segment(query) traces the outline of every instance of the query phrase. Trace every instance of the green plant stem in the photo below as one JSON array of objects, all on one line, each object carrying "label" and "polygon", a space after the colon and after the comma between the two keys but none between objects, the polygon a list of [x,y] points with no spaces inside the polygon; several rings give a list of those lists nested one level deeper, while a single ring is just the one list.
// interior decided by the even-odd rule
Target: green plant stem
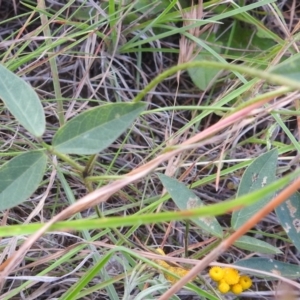
[{"label": "green plant stem", "polygon": [[221,69],[239,72],[242,73],[265,80],[269,82],[288,87],[290,91],[291,90],[299,90],[299,81],[293,80],[286,77],[255,69],[256,68],[245,67],[226,63],[222,63],[210,61],[195,61],[181,64],[173,67],[165,71],[152,80],[131,102],[140,102],[154,87],[160,83],[165,79],[175,74],[179,71],[185,70],[191,68],[203,67],[208,68]]},{"label": "green plant stem", "polygon": [[40,142],[44,148],[48,150],[51,154],[55,155],[65,162],[69,164],[69,165],[73,167],[82,174],[83,171],[84,173],[85,168],[72,159],[67,155],[61,153],[57,151],[51,146],[47,145],[45,142],[41,141]]},{"label": "green plant stem", "polygon": [[186,220],[185,231],[184,241],[184,245],[185,257],[188,257],[188,243],[189,245],[188,241],[189,233],[190,225],[190,221],[188,220]]},{"label": "green plant stem", "polygon": [[71,160],[70,156],[54,151],[53,150],[53,154],[54,154],[61,159],[66,162],[71,166],[74,167],[74,168],[82,173],[84,171],[84,167],[79,164],[72,159]]},{"label": "green plant stem", "polygon": [[89,159],[83,172],[83,177],[85,178],[92,174],[93,169],[97,158],[98,156],[98,154],[93,154],[95,155],[91,155]]}]

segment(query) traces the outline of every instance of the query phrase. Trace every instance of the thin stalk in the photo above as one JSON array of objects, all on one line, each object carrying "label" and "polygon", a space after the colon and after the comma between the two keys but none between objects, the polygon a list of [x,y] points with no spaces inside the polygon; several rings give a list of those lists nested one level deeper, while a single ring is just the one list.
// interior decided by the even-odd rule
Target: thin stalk
[{"label": "thin stalk", "polygon": [[61,153],[57,151],[51,146],[47,145],[45,142],[41,141],[40,142],[44,148],[48,150],[51,154],[55,155],[62,160],[67,163],[75,169],[81,173],[84,172],[85,168],[72,159],[68,155]]},{"label": "thin stalk", "polygon": [[[57,65],[56,60],[56,56],[48,55],[49,57],[49,61],[52,75],[53,83],[54,90],[57,104],[57,113],[59,121],[60,126],[62,126],[65,122],[64,112],[63,105],[63,98],[61,92],[60,82],[59,78]],[[43,28],[43,32],[45,37],[46,37],[45,41],[46,45],[50,47],[51,48],[52,47],[52,43],[51,39],[47,38],[47,37],[51,37],[51,32],[49,26],[49,22],[48,18],[46,14],[40,13],[40,17]],[[39,8],[45,11],[46,9],[45,1],[43,0],[39,0],[38,3]],[[70,5],[75,1],[70,1]]]}]

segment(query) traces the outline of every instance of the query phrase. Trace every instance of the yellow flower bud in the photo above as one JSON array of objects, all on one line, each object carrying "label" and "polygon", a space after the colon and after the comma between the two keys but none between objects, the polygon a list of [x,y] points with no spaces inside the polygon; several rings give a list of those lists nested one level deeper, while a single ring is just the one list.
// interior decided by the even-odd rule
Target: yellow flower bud
[{"label": "yellow flower bud", "polygon": [[231,291],[235,294],[241,294],[243,292],[243,288],[241,284],[238,283],[231,286]]},{"label": "yellow flower bud", "polygon": [[213,267],[209,270],[209,276],[210,276],[212,280],[216,281],[220,281],[224,276],[225,272],[224,271],[221,267],[215,266]]},{"label": "yellow flower bud", "polygon": [[219,291],[224,294],[228,292],[230,289],[230,285],[227,283],[222,279],[219,283],[218,286]]},{"label": "yellow flower bud", "polygon": [[242,276],[241,276],[239,280],[239,284],[242,286],[243,290],[246,290],[250,288],[252,284],[252,281],[248,276],[244,275]]}]

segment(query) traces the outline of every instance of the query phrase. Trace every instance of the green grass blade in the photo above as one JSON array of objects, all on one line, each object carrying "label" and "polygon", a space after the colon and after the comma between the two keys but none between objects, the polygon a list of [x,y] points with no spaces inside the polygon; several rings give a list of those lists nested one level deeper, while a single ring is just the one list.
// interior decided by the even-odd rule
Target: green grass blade
[{"label": "green grass blade", "polygon": [[92,281],[94,277],[98,275],[99,273],[105,266],[111,257],[114,251],[110,251],[96,264],[88,271],[86,272],[84,276],[65,293],[60,299],[63,300],[71,300],[75,299],[78,294]]},{"label": "green grass blade", "polygon": [[[137,214],[124,217],[110,217],[99,219],[87,219],[71,221],[66,221],[58,222],[52,225],[49,230],[50,231],[63,230],[61,231],[70,230],[77,230],[111,228],[116,228],[124,226],[129,226],[156,223],[169,221],[190,219],[200,217],[221,215],[237,207],[250,205],[258,201],[267,194],[272,193],[282,188],[288,184],[298,176],[300,172],[296,170],[295,172],[284,177],[258,190],[257,190],[233,200],[226,201],[216,204],[199,207],[187,211],[156,213],[145,214],[141,215]],[[0,226],[0,237],[22,235],[34,233],[44,225],[39,223],[33,223],[31,224],[23,224],[22,226],[16,225]]]}]

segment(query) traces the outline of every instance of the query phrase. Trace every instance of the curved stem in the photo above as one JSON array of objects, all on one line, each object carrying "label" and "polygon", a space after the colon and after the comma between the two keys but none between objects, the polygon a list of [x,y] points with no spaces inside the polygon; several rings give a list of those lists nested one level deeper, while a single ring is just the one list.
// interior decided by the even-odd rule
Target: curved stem
[{"label": "curved stem", "polygon": [[216,69],[220,69],[239,72],[244,73],[251,76],[261,78],[259,79],[264,79],[269,82],[288,87],[292,90],[299,90],[299,82],[286,77],[253,68],[236,65],[232,64],[216,62],[212,61],[195,61],[181,64],[173,67],[165,71],[152,80],[133,100],[132,102],[140,102],[146,95],[150,91],[157,85],[167,78],[175,74],[180,71],[192,68],[203,67]]}]

